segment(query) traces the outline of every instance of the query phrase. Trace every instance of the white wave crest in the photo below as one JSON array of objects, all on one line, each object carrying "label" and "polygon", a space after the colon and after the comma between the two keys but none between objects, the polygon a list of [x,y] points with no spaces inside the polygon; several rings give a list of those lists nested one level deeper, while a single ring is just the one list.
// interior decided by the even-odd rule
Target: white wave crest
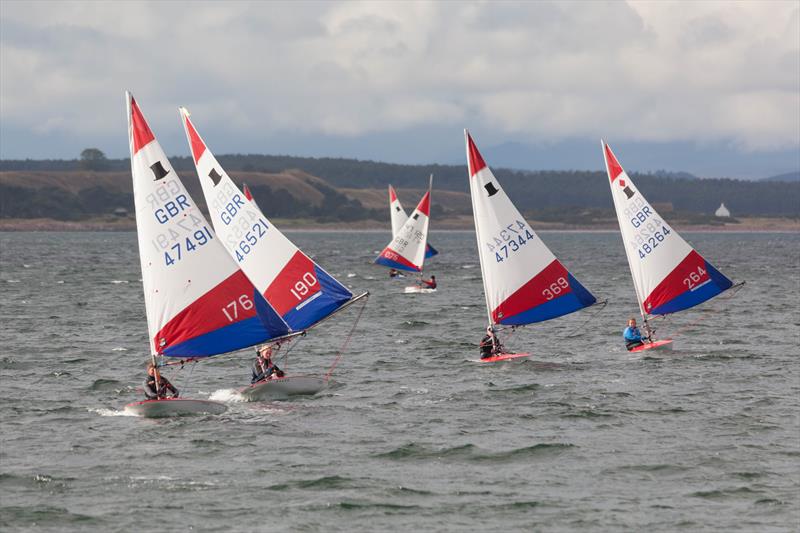
[{"label": "white wave crest", "polygon": [[104,408],[89,408],[88,411],[93,412],[101,416],[106,416],[113,417],[117,416],[132,417],[138,416],[132,413],[127,412],[123,410],[119,410]]},{"label": "white wave crest", "polygon": [[210,395],[209,399],[213,401],[226,402],[244,402],[246,401],[240,394],[237,389],[219,389]]}]

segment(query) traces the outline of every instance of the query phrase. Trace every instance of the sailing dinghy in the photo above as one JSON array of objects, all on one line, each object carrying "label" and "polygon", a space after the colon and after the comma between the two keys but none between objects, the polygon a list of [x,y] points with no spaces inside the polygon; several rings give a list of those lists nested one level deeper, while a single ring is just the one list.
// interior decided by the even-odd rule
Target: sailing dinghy
[{"label": "sailing dinghy", "polygon": [[[594,304],[596,300],[560,262],[532,229],[514,205],[482,157],[469,133],[465,130],[466,151],[472,204],[489,326],[494,331],[495,326],[516,327],[552,319],[574,312]],[[501,348],[500,352],[481,362],[490,362],[529,356],[529,353],[510,353]]]},{"label": "sailing dinghy", "polygon": [[[126,92],[129,139],[138,242],[152,362],[158,365],[158,357],[197,360],[264,342],[284,334],[280,329],[267,327],[258,317],[253,303],[254,287],[227,253],[173,168],[151,130],[133,96]],[[151,400],[131,403],[125,407],[125,411],[141,416],[154,417],[225,412],[227,407],[221,403],[207,400],[182,398]]]},{"label": "sailing dinghy", "polygon": [[427,237],[429,226],[430,200],[433,176],[431,175],[428,189],[413,212],[394,235],[392,240],[384,249],[375,260],[374,263],[393,269],[420,273],[420,281],[416,284],[405,288],[404,293],[428,293],[435,292],[436,288],[427,288],[422,286],[421,278],[426,256]]},{"label": "sailing dinghy", "polygon": [[[392,185],[389,185],[389,196],[390,216],[392,231],[392,236],[395,236],[405,224],[408,219],[408,216],[399,200],[396,192]],[[428,259],[438,254],[438,251],[428,242],[425,249],[425,259]]]},{"label": "sailing dinghy", "polygon": [[613,200],[645,331],[648,342],[629,351],[638,352],[651,350],[672,349],[673,339],[654,340],[648,317],[671,314],[693,307],[720,294],[733,286],[732,281],[718,271],[684,240],[656,211],[638,190],[631,179],[623,169],[609,146],[601,139],[601,144]]},{"label": "sailing dinghy", "polygon": [[[254,303],[257,315],[265,327],[281,331],[283,335],[273,340],[288,340],[302,335],[336,313],[367,297],[368,291],[356,296],[304,253],[276,228],[252,201],[248,201],[245,195],[233,182],[208,148],[191,121],[189,111],[182,107],[179,111],[211,218],[220,240],[230,256],[255,287]],[[239,390],[244,398],[253,401],[269,398],[279,398],[296,394],[313,394],[326,388],[338,357],[331,368],[325,375],[289,375],[260,382]]]}]

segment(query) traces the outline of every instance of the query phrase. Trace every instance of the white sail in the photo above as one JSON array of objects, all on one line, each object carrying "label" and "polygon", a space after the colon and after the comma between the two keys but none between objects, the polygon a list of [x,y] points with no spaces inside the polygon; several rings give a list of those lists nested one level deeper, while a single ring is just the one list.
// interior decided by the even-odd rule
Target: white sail
[{"label": "white sail", "polygon": [[393,187],[389,184],[390,213],[390,217],[392,229],[392,235],[395,236],[409,218],[402,206]]},{"label": "white sail", "polygon": [[148,125],[138,105],[130,93],[126,93],[126,100],[134,198],[142,276],[151,350],[154,355],[199,357],[228,352],[267,340],[272,336],[257,318],[252,299],[254,292],[253,286],[230,258],[174,170]]},{"label": "white sail", "polygon": [[489,321],[493,324],[519,325],[546,320],[572,312],[594,303],[595,299],[565,268],[546,246],[524,219],[484,161],[466,129],[465,136],[473,211]]},{"label": "white sail", "polygon": [[621,166],[608,145],[601,141],[611,192],[642,316],[672,313],[696,305],[713,297],[732,286],[732,282],[718,271],[690,246],[656,211],[644,197]]},{"label": "white sail", "polygon": [[232,181],[198,134],[185,108],[180,108],[180,112],[210,215],[220,239],[227,250],[269,305],[259,311],[266,322],[273,323],[279,319],[294,331],[306,329],[333,312],[352,298],[352,293],[300,250],[273,225],[253,202],[248,201],[243,193]]},{"label": "white sail", "polygon": [[420,201],[416,209],[394,236],[392,240],[376,259],[375,263],[392,268],[409,271],[422,271],[426,254],[427,237],[429,226],[430,200],[432,181],[431,175],[428,190]]}]

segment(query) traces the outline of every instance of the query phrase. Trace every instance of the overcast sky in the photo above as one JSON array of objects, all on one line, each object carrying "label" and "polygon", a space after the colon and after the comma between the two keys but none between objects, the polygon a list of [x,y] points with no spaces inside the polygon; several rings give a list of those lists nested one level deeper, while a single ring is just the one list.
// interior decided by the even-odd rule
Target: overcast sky
[{"label": "overcast sky", "polygon": [[625,160],[647,167],[710,174],[763,173],[800,169],[800,1],[767,2],[370,2],[19,2],[4,0],[0,4],[0,158],[74,157],[86,146],[96,146],[114,158],[128,155],[123,90],[131,89],[168,154],[189,154],[175,108],[186,104],[210,148],[217,153],[268,153],[353,157],[400,162],[461,162],[464,153],[462,127],[470,128],[480,145],[514,154],[496,164],[537,167],[525,154],[540,155],[541,167],[602,167],[598,138],[605,137]]}]

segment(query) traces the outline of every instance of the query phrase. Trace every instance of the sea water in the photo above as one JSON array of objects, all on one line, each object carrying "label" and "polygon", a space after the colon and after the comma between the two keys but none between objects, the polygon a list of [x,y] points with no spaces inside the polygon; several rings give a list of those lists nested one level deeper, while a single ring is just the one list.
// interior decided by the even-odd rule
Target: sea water
[{"label": "sea water", "polygon": [[[628,318],[639,314],[619,234],[543,232],[541,237],[584,286],[609,304],[501,335],[508,348],[533,353],[530,359],[490,365],[475,362],[487,319],[473,232],[432,232],[431,241],[441,254],[429,261],[426,273],[436,274],[439,288],[435,294],[403,295],[408,278],[394,281],[371,261],[390,238],[389,233],[293,232],[288,236],[355,292],[372,292],[350,345],[334,372],[335,385],[320,395],[283,402],[241,403],[235,390],[249,382],[252,350],[164,371],[185,397],[218,398],[230,406],[224,415],[151,420],[121,415],[124,404],[139,399],[148,347],[136,236],[132,233],[0,233],[0,313],[3,323],[0,362],[0,530],[161,531],[565,531],[576,530],[615,531],[797,531],[800,518],[800,380],[799,357],[800,237],[796,234],[689,233],[684,236],[724,274],[747,285],[655,325],[660,338],[675,335],[675,350],[651,358],[626,353],[621,334]],[[291,372],[326,373],[361,309],[358,303],[297,342],[282,365]]]}]

